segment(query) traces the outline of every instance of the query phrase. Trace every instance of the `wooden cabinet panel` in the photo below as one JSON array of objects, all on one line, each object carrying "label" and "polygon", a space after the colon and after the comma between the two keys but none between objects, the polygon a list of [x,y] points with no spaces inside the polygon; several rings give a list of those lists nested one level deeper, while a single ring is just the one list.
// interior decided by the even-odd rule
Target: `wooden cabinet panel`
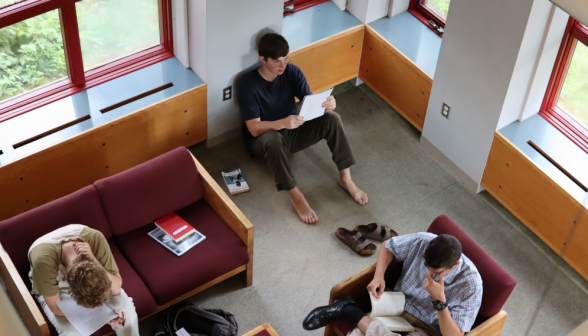
[{"label": "wooden cabinet panel", "polygon": [[574,230],[569,243],[564,253],[564,259],[586,279],[588,279],[588,210],[585,208],[578,213]]},{"label": "wooden cabinet panel", "polygon": [[482,186],[556,252],[562,256],[565,247],[564,243],[570,238],[577,215],[582,208],[581,204],[567,193],[548,176],[529,158],[499,133],[496,132],[482,180]]},{"label": "wooden cabinet panel", "polygon": [[364,32],[364,24],[345,31],[291,52],[289,57],[292,63],[301,68],[305,75],[308,83],[312,91],[316,93],[357,77]]},{"label": "wooden cabinet panel", "polygon": [[434,80],[419,67],[369,26],[366,26],[364,42],[359,73],[359,78],[363,81],[398,112],[420,131],[422,131],[433,81]]},{"label": "wooden cabinet panel", "polygon": [[207,139],[207,118],[206,85],[202,85],[89,130],[39,152],[0,167],[0,221],[56,199],[88,185],[99,179],[118,173],[180,146],[190,146]]}]

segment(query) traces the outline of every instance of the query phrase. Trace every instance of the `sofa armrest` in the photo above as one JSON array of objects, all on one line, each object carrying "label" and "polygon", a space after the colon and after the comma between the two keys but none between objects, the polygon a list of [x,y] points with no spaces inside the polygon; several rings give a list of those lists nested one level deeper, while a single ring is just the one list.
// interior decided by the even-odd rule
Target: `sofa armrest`
[{"label": "sofa armrest", "polygon": [[20,314],[25,324],[32,336],[49,336],[50,332],[47,323],[44,318],[35,301],[19,274],[11,259],[0,243],[0,269],[7,291]]},{"label": "sofa armrest", "polygon": [[204,197],[206,201],[240,238],[244,242],[247,247],[250,258],[250,262],[247,266],[247,271],[246,280],[247,286],[251,285],[252,281],[253,246],[254,228],[251,223],[221,188],[196,158],[192,155],[198,171],[202,178],[204,193]]},{"label": "sofa armrest", "polygon": [[373,280],[376,267],[375,263],[370,266],[355,274],[340,282],[331,289],[329,303],[330,304],[334,303],[334,300],[344,297],[350,297],[356,299],[356,300],[364,296],[368,295],[367,289],[367,285]]},{"label": "sofa armrest", "polygon": [[466,334],[469,336],[498,336],[501,332],[505,323],[507,317],[507,313],[503,310],[502,310],[484,322],[479,325],[468,333]]}]

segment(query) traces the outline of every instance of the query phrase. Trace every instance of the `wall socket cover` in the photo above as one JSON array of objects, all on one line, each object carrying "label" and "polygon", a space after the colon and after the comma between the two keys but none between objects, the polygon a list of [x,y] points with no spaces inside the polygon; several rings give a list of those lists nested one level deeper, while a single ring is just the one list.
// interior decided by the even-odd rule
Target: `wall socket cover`
[{"label": "wall socket cover", "polygon": [[441,113],[445,118],[448,118],[449,113],[450,109],[450,108],[444,101]]},{"label": "wall socket cover", "polygon": [[223,89],[223,101],[224,101],[228,100],[232,98],[232,86],[230,86],[228,87]]}]

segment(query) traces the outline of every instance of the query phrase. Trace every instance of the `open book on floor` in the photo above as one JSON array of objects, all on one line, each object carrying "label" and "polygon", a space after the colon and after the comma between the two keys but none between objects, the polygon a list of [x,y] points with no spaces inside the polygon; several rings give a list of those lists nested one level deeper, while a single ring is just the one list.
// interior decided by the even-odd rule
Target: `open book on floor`
[{"label": "open book on floor", "polygon": [[375,298],[370,292],[370,298],[372,307],[371,318],[387,327],[390,331],[399,332],[407,332],[414,331],[414,327],[410,323],[400,316],[404,312],[405,302],[405,297],[403,293],[399,292],[392,292],[388,291],[383,293],[380,299]]},{"label": "open book on floor", "polygon": [[225,182],[231,195],[234,195],[250,191],[248,184],[245,179],[240,169],[236,169],[228,172],[222,172],[222,175]]}]

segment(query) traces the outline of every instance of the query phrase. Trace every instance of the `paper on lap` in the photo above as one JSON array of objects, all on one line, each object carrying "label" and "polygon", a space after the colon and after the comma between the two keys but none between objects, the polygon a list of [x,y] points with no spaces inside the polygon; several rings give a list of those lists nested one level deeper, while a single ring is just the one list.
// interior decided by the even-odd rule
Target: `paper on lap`
[{"label": "paper on lap", "polygon": [[304,97],[301,110],[299,115],[304,117],[304,121],[308,121],[319,117],[325,114],[325,109],[322,105],[327,99],[331,94],[334,88],[330,88],[322,92],[311,95],[308,95]]},{"label": "paper on lap", "polygon": [[370,297],[372,308],[371,317],[385,326],[391,331],[413,331],[414,329],[410,323],[400,316],[404,312],[405,302],[405,297],[403,293],[399,292],[384,292],[379,300],[370,293]]},{"label": "paper on lap", "polygon": [[64,297],[62,300],[56,303],[59,308],[68,320],[79,333],[83,336],[89,336],[106,324],[112,320],[119,317],[108,305],[104,304],[93,309],[80,306],[70,297]]}]

